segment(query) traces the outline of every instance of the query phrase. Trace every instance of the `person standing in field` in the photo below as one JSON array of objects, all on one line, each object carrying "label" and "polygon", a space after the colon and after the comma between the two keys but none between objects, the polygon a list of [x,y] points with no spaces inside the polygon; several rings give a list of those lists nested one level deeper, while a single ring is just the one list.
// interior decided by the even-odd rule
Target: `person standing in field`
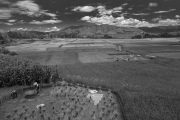
[{"label": "person standing in field", "polygon": [[38,95],[40,89],[39,84],[36,82],[35,81],[33,85],[35,86],[35,89]]}]

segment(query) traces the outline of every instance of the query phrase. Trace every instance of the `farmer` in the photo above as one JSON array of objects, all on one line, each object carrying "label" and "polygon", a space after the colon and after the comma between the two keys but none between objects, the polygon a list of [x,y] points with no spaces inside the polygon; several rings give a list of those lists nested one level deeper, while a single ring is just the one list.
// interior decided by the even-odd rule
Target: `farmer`
[{"label": "farmer", "polygon": [[11,93],[11,98],[13,99],[17,98],[17,91],[16,90],[12,90]]},{"label": "farmer", "polygon": [[40,88],[38,83],[36,82],[34,82],[33,86],[34,84],[35,88],[38,95]]}]

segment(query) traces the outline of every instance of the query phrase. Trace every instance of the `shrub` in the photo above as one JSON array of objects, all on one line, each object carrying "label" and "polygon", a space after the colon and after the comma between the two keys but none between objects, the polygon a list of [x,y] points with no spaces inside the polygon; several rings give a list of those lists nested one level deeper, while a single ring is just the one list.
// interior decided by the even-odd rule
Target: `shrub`
[{"label": "shrub", "polygon": [[8,54],[12,56],[17,55],[17,53],[13,51]]},{"label": "shrub", "polygon": [[17,55],[17,53],[13,51],[9,51],[9,50],[3,47],[0,47],[0,54],[4,54],[13,55],[11,56]]}]

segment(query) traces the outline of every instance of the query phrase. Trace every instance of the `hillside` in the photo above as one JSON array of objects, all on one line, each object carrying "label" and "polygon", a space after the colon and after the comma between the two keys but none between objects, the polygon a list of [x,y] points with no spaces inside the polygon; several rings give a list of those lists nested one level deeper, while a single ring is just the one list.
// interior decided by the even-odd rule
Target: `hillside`
[{"label": "hillside", "polygon": [[136,28],[126,27],[119,27],[107,25],[81,25],[79,26],[73,26],[65,28],[57,32],[57,33],[62,35],[63,34],[68,34],[84,37],[90,36],[97,37],[103,37],[104,35],[108,35],[114,37],[120,38],[122,37],[126,37],[124,38],[134,36],[134,34],[139,34],[143,31],[141,30]]},{"label": "hillside", "polygon": [[156,27],[150,27],[152,28],[144,27],[140,27],[139,29],[145,32],[150,33],[159,33],[170,32],[168,33],[172,32],[175,33],[173,32],[178,32],[176,33],[180,32],[180,26],[160,26]]}]

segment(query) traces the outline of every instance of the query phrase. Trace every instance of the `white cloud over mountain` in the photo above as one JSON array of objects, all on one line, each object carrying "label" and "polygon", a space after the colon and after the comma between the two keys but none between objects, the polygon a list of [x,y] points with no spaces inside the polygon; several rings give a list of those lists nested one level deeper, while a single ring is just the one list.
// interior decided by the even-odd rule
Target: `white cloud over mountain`
[{"label": "white cloud over mountain", "polygon": [[28,23],[31,24],[35,24],[39,25],[46,24],[50,24],[61,23],[63,21],[59,20],[48,20],[38,21],[34,20]]},{"label": "white cloud over mountain", "polygon": [[[98,16],[85,16],[80,19],[83,21],[84,21],[97,24],[99,25],[104,24],[112,25],[116,26],[131,27],[148,27],[161,26],[176,25],[180,25],[179,19],[168,19],[162,20],[161,18],[157,18],[151,19],[155,22],[158,22],[156,23],[150,23],[144,20],[140,20],[132,18],[126,18],[122,15],[125,15],[122,13],[120,17],[115,17],[111,14],[116,11],[122,12],[123,8],[124,7],[116,7],[112,9],[108,9],[108,11],[105,6],[99,6],[95,9],[97,9],[99,13]],[[145,15],[149,15],[149,13],[135,13],[131,15],[139,15],[143,16]],[[149,5],[153,7],[157,5],[154,2],[153,4]],[[174,9],[169,9],[171,10],[165,12],[170,12],[176,10]],[[158,13],[157,11],[156,13]]]},{"label": "white cloud over mountain", "polygon": [[46,28],[48,29],[44,32],[47,32],[58,31],[61,29],[55,26],[51,28]]},{"label": "white cloud over mountain", "polygon": [[116,18],[111,15],[112,16],[103,15],[105,16],[98,17],[94,17],[86,16],[80,19],[83,21],[84,21],[97,24],[99,25],[104,24],[112,25],[117,26],[132,27],[142,27],[146,26],[153,27],[154,25],[149,23],[145,21],[141,21],[136,19],[131,18],[127,19],[122,16],[120,17],[116,17]]}]

